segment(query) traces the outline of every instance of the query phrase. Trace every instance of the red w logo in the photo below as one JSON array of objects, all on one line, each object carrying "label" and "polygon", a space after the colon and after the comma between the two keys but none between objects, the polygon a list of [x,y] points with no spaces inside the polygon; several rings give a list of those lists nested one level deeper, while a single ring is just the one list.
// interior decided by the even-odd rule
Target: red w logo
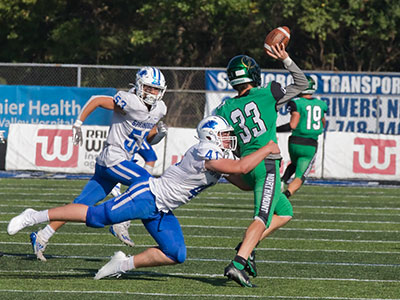
[{"label": "red w logo", "polygon": [[35,162],[37,166],[56,167],[77,167],[78,161],[78,152],[79,148],[78,146],[74,146],[71,140],[72,138],[72,130],[44,129],[39,129],[36,147],[36,155]]},{"label": "red w logo", "polygon": [[356,173],[374,174],[395,175],[396,173],[396,141],[394,140],[375,139],[363,138],[355,138],[354,142],[355,146],[355,150],[353,158],[353,172]]}]

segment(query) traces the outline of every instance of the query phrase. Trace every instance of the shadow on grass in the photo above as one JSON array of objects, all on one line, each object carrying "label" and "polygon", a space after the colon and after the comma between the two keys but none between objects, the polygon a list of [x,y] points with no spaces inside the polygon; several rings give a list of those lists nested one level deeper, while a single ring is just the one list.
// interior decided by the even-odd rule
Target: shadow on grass
[{"label": "shadow on grass", "polygon": [[[213,278],[198,276],[183,275],[177,274],[162,273],[151,271],[133,271],[123,274],[118,280],[155,281],[163,281],[169,278],[176,278],[188,280],[192,280],[220,287],[225,286],[229,280],[225,278]],[[99,269],[75,268],[69,270],[72,272],[76,271],[81,274],[44,274],[39,272],[37,273],[34,272],[25,274],[23,272],[14,274],[0,275],[0,278],[38,279],[55,279],[53,280],[71,278],[93,278],[98,270]],[[2,252],[3,256],[1,259],[5,257],[18,257],[27,261],[33,261],[38,260],[34,254],[12,253]],[[85,261],[98,262],[103,262],[105,259],[80,258]],[[46,255],[47,260],[63,258],[62,256],[58,256]],[[114,280],[117,278],[105,278],[101,280]]]},{"label": "shadow on grass", "polygon": [[[166,278],[176,278],[188,280],[192,280],[197,281],[215,286],[222,287],[220,286],[225,286],[229,279],[223,278],[211,278],[207,277],[195,276],[175,274],[162,273],[151,271],[133,271],[123,274],[118,280],[124,279],[122,280],[150,280],[163,281],[168,279]],[[116,278],[105,278],[104,280],[112,280]]]},{"label": "shadow on grass", "polygon": [[[1,253],[0,257],[4,256],[5,257],[18,257],[24,260],[31,261],[33,261],[38,260],[36,256],[37,255],[32,254],[20,253],[13,253],[1,252]],[[66,259],[71,258],[71,256],[67,255],[47,255],[46,253],[45,257],[47,260],[58,259]],[[107,258],[94,258],[86,257],[88,258],[82,257],[73,257],[75,259],[80,259],[89,262],[102,262]]]}]

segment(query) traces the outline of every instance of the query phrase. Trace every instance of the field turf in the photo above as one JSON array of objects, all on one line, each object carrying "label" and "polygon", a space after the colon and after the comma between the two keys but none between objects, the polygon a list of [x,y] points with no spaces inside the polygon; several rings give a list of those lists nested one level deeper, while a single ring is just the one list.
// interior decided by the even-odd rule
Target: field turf
[{"label": "field turf", "polygon": [[186,299],[332,299],[337,300],[400,299],[400,188],[304,186],[291,200],[294,208],[295,217],[291,222],[260,243],[257,249],[258,277],[250,279],[257,288],[243,288],[223,276],[223,269],[235,255],[234,249],[251,220],[253,206],[251,193],[241,191],[229,184],[220,184],[205,191],[189,204],[177,209],[175,213],[181,223],[187,245],[188,255],[186,262],[176,266],[147,268],[128,272],[118,279],[93,280],[94,273],[119,249],[132,256],[155,243],[139,221],[134,221],[130,230],[136,244],[135,249],[124,246],[108,232],[108,228],[100,229],[87,228],[84,224],[69,223],[53,237],[45,253],[48,262],[37,261],[33,254],[29,240],[29,234],[40,226],[25,229],[14,236],[8,236],[6,230],[8,221],[28,207],[40,210],[69,203],[79,194],[86,180],[14,179],[0,179],[0,299]]}]

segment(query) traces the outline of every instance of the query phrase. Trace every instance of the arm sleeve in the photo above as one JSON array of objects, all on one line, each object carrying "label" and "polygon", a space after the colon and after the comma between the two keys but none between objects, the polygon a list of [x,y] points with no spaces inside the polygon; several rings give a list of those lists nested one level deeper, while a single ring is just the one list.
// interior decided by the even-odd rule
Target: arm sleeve
[{"label": "arm sleeve", "polygon": [[283,62],[285,67],[291,74],[293,76],[294,82],[285,88],[286,92],[282,98],[278,99],[277,100],[277,110],[280,108],[287,102],[294,97],[295,97],[307,88],[308,84],[307,78],[306,77],[303,71],[289,58],[289,60],[288,61],[284,60]]},{"label": "arm sleeve", "polygon": [[294,102],[293,100],[289,102],[288,105],[288,109],[290,112],[291,113],[295,111],[297,111],[297,106],[295,102],[295,100]]}]

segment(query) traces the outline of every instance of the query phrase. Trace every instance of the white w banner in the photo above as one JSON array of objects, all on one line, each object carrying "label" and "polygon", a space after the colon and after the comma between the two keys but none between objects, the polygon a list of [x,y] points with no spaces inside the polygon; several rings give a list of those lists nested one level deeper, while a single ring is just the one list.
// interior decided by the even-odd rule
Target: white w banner
[{"label": "white w banner", "polygon": [[400,137],[391,135],[360,134],[346,133],[336,133],[330,132],[326,134],[324,158],[324,170],[323,175],[325,178],[348,179],[388,180],[393,181],[398,181],[400,177]]},{"label": "white w banner", "polygon": [[[6,158],[6,170],[27,170],[68,173],[86,173],[90,174],[94,173],[95,160],[101,151],[103,147],[107,137],[109,126],[82,126],[83,140],[83,146],[73,145],[72,140],[72,130],[70,125],[54,125],[10,124]],[[195,129],[169,128],[167,137],[157,144],[153,146],[158,158],[155,165],[154,172],[155,175],[161,175],[164,169],[170,165],[179,161],[186,150],[195,143]],[[139,155],[135,155],[139,165],[144,165],[144,161]]]},{"label": "white w banner", "polygon": [[[94,173],[95,159],[103,148],[108,131],[108,126],[82,126],[84,141],[82,146],[72,145],[72,126],[62,125],[11,124],[9,134],[6,159],[6,170],[30,170],[66,173]],[[314,166],[309,174],[310,178],[385,180],[398,181],[400,177],[400,137],[391,135],[356,134],[352,133],[327,132],[324,139],[322,134],[319,139],[319,146]],[[154,171],[154,175],[160,175],[167,167],[180,161],[187,149],[198,142],[195,129],[179,128],[169,128],[167,137],[154,147],[156,153],[158,157]],[[289,133],[278,133],[278,143],[283,157],[280,171],[281,175],[290,162],[288,151],[288,142]],[[143,159],[136,155],[139,164],[144,165]]]},{"label": "white w banner", "polygon": [[108,133],[108,126],[82,126],[82,130],[84,138],[83,146],[73,145],[72,140],[72,125],[43,125],[21,124],[10,124],[6,157],[6,170],[36,170],[52,172],[75,173],[94,173],[95,159],[102,149]]}]

